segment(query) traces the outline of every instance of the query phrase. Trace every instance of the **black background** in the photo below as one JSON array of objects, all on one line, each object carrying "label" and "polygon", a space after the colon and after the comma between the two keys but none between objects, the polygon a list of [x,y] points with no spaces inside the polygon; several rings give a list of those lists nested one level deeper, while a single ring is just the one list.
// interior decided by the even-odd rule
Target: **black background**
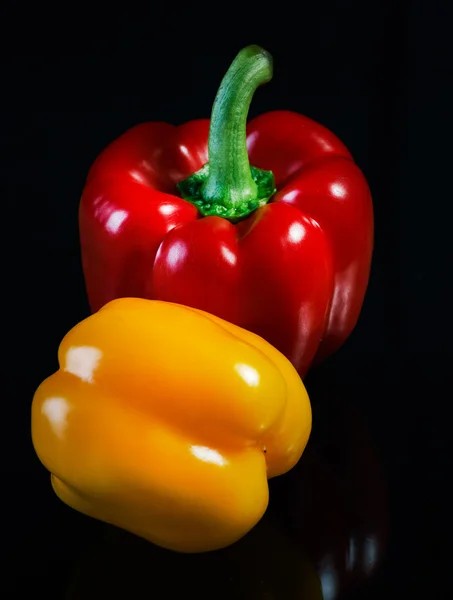
[{"label": "black background", "polygon": [[4,376],[6,380],[2,418],[2,492],[5,550],[9,558],[2,579],[10,598],[25,584],[61,598],[71,563],[97,531],[97,525],[69,510],[53,497],[47,474],[34,454],[30,438],[30,405],[35,388],[57,368],[56,351],[62,336],[88,313],[79,252],[77,212],[85,175],[99,151],[128,128],[145,120],[165,120],[176,124],[208,115],[219,81],[240,48],[253,42],[264,46],[274,57],[274,80],[256,93],[249,116],[280,108],[302,112],[327,126],[344,141],[369,181],[374,200],[376,242],[369,288],[358,327],[344,346],[307,385],[315,403],[318,381],[330,380],[348,393],[367,418],[390,486],[391,543],[379,573],[359,597],[379,598],[392,591],[408,598],[418,591],[433,600],[448,597],[451,557],[448,481],[451,477],[449,404],[451,272],[450,231],[453,84],[452,49],[446,2],[347,1],[290,6],[284,3],[198,6],[109,7],[104,14],[64,5],[60,10],[10,5],[2,18],[1,196],[2,202]]}]

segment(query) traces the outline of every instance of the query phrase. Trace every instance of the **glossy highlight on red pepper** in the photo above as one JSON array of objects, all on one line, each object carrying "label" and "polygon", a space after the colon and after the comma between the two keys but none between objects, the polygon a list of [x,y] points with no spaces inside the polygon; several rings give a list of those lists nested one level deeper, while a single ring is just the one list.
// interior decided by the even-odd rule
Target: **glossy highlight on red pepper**
[{"label": "glossy highlight on red pepper", "polygon": [[240,52],[226,74],[215,100],[211,119],[199,119],[177,127],[161,122],[140,123],[116,139],[99,156],[90,170],[80,203],[79,222],[83,267],[90,306],[93,312],[117,297],[138,297],[168,301],[201,309],[256,333],[280,350],[304,377],[313,361],[321,360],[339,348],[357,324],[368,283],[373,245],[373,212],[371,195],[366,179],[342,142],[329,130],[304,115],[282,110],[266,113],[246,123],[249,106],[254,90],[272,77],[272,59],[263,49],[251,45]]}]

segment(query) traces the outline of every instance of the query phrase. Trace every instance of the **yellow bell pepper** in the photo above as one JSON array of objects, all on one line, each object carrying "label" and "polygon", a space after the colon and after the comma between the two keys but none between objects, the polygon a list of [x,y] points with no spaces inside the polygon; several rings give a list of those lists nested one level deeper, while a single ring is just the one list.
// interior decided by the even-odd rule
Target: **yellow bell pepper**
[{"label": "yellow bell pepper", "polygon": [[64,338],[59,348],[59,370],[41,384],[34,395],[32,407],[32,440],[39,459],[50,472],[54,491],[63,502],[82,513],[127,530],[160,546],[182,552],[200,552],[223,548],[241,538],[261,519],[268,505],[268,479],[289,471],[301,457],[311,432],[311,407],[304,385],[290,362],[277,350],[258,336],[207,313],[172,303],[139,299],[120,299],[112,302],[74,327]]}]

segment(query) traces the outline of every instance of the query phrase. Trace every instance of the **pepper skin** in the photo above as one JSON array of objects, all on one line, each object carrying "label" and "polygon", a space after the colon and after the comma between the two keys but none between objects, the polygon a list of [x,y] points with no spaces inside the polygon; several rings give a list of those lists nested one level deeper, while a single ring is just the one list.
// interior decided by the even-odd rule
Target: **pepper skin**
[{"label": "pepper skin", "polygon": [[206,313],[176,304],[140,299],[119,299],[112,302],[74,327],[64,338],[59,349],[59,370],[41,384],[35,394],[32,407],[32,439],[38,457],[51,474],[53,488],[61,500],[78,511],[122,528],[165,548],[183,552],[203,552],[227,546],[245,535],[263,516],[268,504],[268,479],[289,471],[299,461],[311,431],[311,407],[305,388],[293,366],[282,354],[258,336]]},{"label": "pepper skin", "polygon": [[[368,283],[373,244],[373,203],[365,177],[342,142],[325,127],[300,114],[288,111],[267,112],[245,124],[254,89],[272,77],[272,62],[269,54],[253,45],[241,51],[227,73],[214,103],[211,119],[195,120],[177,127],[159,121],[139,124],[116,139],[100,154],[90,170],[80,203],[79,226],[84,275],[91,309],[95,311],[114,298],[133,296],[174,302],[207,311],[262,336],[285,355],[304,377],[312,363],[326,358],[340,347],[357,323]],[[261,174],[262,188],[251,176],[250,164]],[[193,197],[197,176],[201,181]],[[210,171],[200,175],[203,165]]]}]

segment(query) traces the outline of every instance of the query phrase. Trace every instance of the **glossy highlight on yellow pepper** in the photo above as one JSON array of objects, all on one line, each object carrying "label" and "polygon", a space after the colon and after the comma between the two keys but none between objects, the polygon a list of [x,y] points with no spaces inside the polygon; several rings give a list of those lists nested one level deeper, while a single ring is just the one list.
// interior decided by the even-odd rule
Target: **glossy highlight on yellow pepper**
[{"label": "glossy highlight on yellow pepper", "polygon": [[53,489],[63,502],[82,513],[129,531],[160,546],[182,552],[201,552],[222,548],[240,539],[261,519],[268,505],[268,479],[285,473],[298,463],[311,432],[311,407],[305,387],[291,363],[269,343],[256,335],[202,311],[166,302],[127,298],[113,301],[74,327],[64,338],[59,349],[59,370],[39,385],[32,402],[32,440],[39,459],[50,472]]}]

